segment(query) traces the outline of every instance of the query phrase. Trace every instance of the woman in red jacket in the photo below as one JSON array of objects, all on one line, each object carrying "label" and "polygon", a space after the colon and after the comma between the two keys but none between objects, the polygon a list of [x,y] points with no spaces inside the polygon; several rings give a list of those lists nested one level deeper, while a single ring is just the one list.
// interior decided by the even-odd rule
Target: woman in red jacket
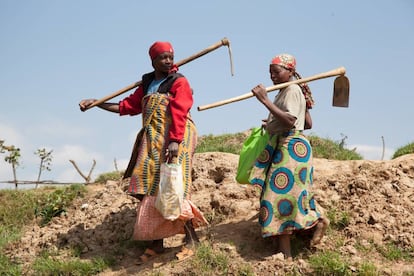
[{"label": "woman in red jacket", "polygon": [[[139,135],[125,176],[131,178],[128,193],[141,201],[137,210],[137,217],[133,237],[137,240],[146,240],[151,242],[140,259],[144,262],[164,251],[163,238],[179,234],[186,234],[185,244],[199,242],[194,228],[207,223],[201,212],[190,200],[191,190],[191,178],[192,158],[197,142],[197,131],[190,115],[190,110],[193,104],[193,93],[188,81],[182,74],[177,73],[178,69],[174,64],[174,52],[172,46],[169,42],[156,42],[148,49],[154,71],[143,75],[141,85],[129,96],[117,103],[105,103],[98,105],[100,108],[123,115],[135,115],[142,114],[142,128]],[[184,199],[183,210],[179,218],[175,220],[165,220],[155,207],[155,200],[160,180],[160,165],[164,162],[178,157],[178,162],[182,164],[184,183]],[[88,99],[80,102],[80,110],[85,111],[96,99]]]}]

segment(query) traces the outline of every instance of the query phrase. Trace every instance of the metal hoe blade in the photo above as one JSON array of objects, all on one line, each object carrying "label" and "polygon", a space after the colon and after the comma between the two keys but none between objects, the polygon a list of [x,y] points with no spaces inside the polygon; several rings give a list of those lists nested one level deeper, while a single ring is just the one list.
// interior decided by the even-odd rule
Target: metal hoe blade
[{"label": "metal hoe blade", "polygon": [[338,107],[348,107],[349,105],[349,79],[344,75],[340,75],[342,76],[337,77],[334,82],[334,88],[333,101],[332,105]]}]

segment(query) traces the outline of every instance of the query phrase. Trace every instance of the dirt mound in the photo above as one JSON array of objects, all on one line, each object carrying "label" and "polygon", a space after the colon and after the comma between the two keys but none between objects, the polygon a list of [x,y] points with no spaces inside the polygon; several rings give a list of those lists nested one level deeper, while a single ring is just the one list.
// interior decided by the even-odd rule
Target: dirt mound
[{"label": "dirt mound", "polygon": [[[314,159],[314,184],[318,202],[324,209],[326,213],[333,212],[339,220],[333,223],[344,223],[344,227],[340,231],[340,237],[328,233],[316,250],[336,250],[349,257],[353,264],[370,261],[385,274],[398,275],[405,273],[414,273],[414,264],[399,262],[392,263],[379,254],[371,254],[368,260],[364,248],[385,246],[389,242],[412,251],[414,240],[414,153],[389,161],[337,161],[322,159]],[[26,265],[31,263],[41,250],[67,250],[67,256],[71,255],[69,248],[77,248],[82,258],[87,259],[109,255],[118,257],[117,266],[100,275],[139,275],[149,273],[154,266],[163,273],[176,275],[188,271],[189,262],[174,263],[174,254],[180,249],[182,236],[178,235],[165,240],[165,245],[169,250],[155,262],[141,267],[136,264],[137,259],[144,249],[139,246],[125,246],[125,242],[130,239],[135,219],[137,200],[125,194],[126,182],[109,182],[104,185],[89,185],[87,196],[76,201],[73,207],[64,215],[54,218],[50,224],[42,228],[34,224],[28,226],[21,240],[8,247],[8,255]],[[207,227],[198,230],[201,240],[208,240],[216,247],[226,251],[231,257],[229,271],[234,271],[242,263],[249,263],[257,275],[274,274],[288,272],[292,269],[292,265],[274,255],[272,244],[261,238],[257,215],[259,209],[258,194],[252,186],[236,184],[235,177],[238,160],[238,155],[222,153],[204,153],[195,155],[193,173],[193,200],[212,223]],[[310,269],[306,259],[299,255],[293,261],[303,274],[310,273]],[[66,258],[61,252],[59,258]]]}]

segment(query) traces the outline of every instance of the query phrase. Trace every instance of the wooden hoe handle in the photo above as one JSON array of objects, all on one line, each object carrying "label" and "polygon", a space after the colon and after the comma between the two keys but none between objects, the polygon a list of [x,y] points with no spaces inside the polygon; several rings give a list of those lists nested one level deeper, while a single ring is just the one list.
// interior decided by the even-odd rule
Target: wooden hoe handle
[{"label": "wooden hoe handle", "polygon": [[[177,68],[185,64],[206,54],[213,51],[222,46],[228,46],[230,52],[230,42],[227,38],[223,38],[218,42],[193,55],[189,57],[179,61],[176,64]],[[86,108],[85,111],[91,108],[99,105],[107,101],[128,91],[132,89],[137,87],[142,84],[142,80],[137,82],[133,83],[117,91],[98,100],[93,103]],[[232,70],[232,75],[233,73],[233,68]]]},{"label": "wooden hoe handle", "polygon": [[[312,81],[316,80],[335,76],[340,75],[344,75],[346,71],[344,67],[340,67],[333,70],[318,74],[314,75],[310,77],[300,79],[271,86],[266,88],[266,92],[270,92],[275,90],[284,88],[292,84],[298,84]],[[251,92],[232,98],[214,103],[198,107],[198,111],[202,111],[208,109],[216,107],[235,102],[243,100],[254,96],[255,95]]]}]

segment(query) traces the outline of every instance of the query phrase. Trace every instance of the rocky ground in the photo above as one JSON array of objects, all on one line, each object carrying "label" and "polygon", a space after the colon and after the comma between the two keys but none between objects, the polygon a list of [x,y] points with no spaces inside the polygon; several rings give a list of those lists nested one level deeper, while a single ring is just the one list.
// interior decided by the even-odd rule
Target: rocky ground
[{"label": "rocky ground", "polygon": [[[333,231],[331,228],[315,250],[297,254],[290,263],[274,252],[272,244],[262,239],[257,221],[258,205],[258,195],[252,187],[236,183],[235,176],[238,160],[238,155],[224,153],[203,153],[195,155],[193,174],[193,201],[212,222],[209,226],[197,230],[201,240],[208,240],[214,247],[227,253],[230,257],[229,274],[242,264],[249,264],[257,275],[283,275],[291,271],[293,267],[302,274],[313,274],[308,262],[309,255],[328,250],[335,251],[348,258],[350,263],[355,267],[364,262],[371,262],[376,266],[381,275],[414,275],[413,255],[408,262],[403,260],[392,261],[382,256],[378,250],[369,250],[366,248],[385,246],[391,242],[401,248],[412,249],[414,244],[414,155],[406,155],[394,160],[382,161],[337,161],[322,159],[314,159],[315,172],[314,177],[318,203],[328,212],[333,212],[347,222],[343,229]],[[75,247],[80,249],[80,258],[87,259],[108,255],[117,256],[117,264],[99,275],[143,275],[153,273],[154,269],[164,275],[182,275],[191,270],[191,258],[179,262],[175,261],[175,254],[180,250],[182,237],[179,235],[166,239],[167,252],[153,261],[143,265],[137,265],[138,256],[144,251],[142,246],[125,246],[125,242],[131,238],[138,201],[124,193],[126,183],[118,182],[109,182],[105,184],[92,184],[87,186],[88,192],[87,196],[76,201],[74,206],[64,215],[53,219],[50,224],[42,228],[35,224],[29,225],[21,240],[11,245],[8,249],[9,255],[27,265],[43,250],[64,252],[65,248]]]}]

